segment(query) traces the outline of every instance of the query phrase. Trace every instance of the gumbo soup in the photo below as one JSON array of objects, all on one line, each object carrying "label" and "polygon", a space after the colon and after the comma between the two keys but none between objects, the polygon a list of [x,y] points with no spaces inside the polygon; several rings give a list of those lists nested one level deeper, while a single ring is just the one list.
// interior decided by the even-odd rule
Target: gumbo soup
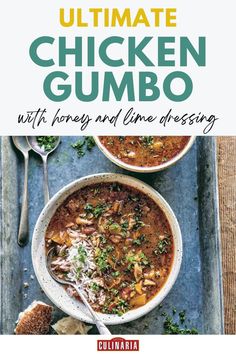
[{"label": "gumbo soup", "polygon": [[[157,294],[167,280],[172,265],[174,250],[173,237],[170,226],[164,213],[150,197],[136,189],[123,184],[105,182],[84,187],[67,198],[57,210],[51,220],[46,232],[46,252],[53,246],[56,251],[52,263],[52,270],[63,279],[69,279],[82,286],[92,307],[96,311],[108,314],[116,314],[121,315],[130,310],[144,305]],[[65,289],[69,295],[79,298],[74,289],[70,286]]]},{"label": "gumbo soup", "polygon": [[147,167],[158,166],[172,159],[176,156],[182,151],[189,141],[191,137],[179,136],[103,136],[99,137],[100,141],[111,154],[123,162],[127,164],[142,167]]}]

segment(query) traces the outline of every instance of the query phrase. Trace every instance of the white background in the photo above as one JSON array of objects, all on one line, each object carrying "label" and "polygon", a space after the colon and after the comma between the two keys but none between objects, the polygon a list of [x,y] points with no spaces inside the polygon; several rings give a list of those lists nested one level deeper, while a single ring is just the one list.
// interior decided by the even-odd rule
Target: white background
[{"label": "white background", "polygon": [[[152,354],[166,353],[169,354],[190,354],[208,353],[208,352],[216,354],[221,353],[231,353],[235,347],[235,336],[173,336],[123,336],[121,338],[140,339],[140,352],[131,352],[129,353]],[[72,351],[76,354],[110,353],[113,352],[97,352],[97,339],[102,337],[100,336],[75,336],[56,336],[26,336],[3,336],[0,337],[1,349],[8,353],[31,354],[53,353],[62,354]],[[103,340],[108,338],[103,336]]]},{"label": "white background", "polygon": [[[81,134],[79,123],[64,123],[51,127],[51,121],[59,107],[62,115],[80,115],[87,112],[93,119],[99,114],[116,114],[121,107],[124,112],[133,106],[136,112],[147,115],[151,114],[160,117],[168,112],[171,107],[174,114],[193,113],[202,112],[208,116],[214,114],[219,118],[210,133],[212,135],[236,135],[235,112],[233,103],[235,94],[233,83],[236,62],[234,32],[233,26],[235,13],[233,7],[234,1],[214,1],[164,0],[160,1],[150,0],[146,1],[136,0],[117,1],[111,0],[50,1],[46,0],[36,1],[26,0],[16,1],[8,0],[3,3],[1,9],[1,32],[3,37],[1,55],[1,82],[2,90],[0,135],[35,135],[39,134],[76,135]],[[188,36],[192,42],[196,44],[199,36],[206,36],[207,40],[206,53],[207,63],[206,67],[198,67],[192,59],[187,68],[174,67],[146,68],[140,64],[136,69],[136,75],[139,70],[155,70],[159,76],[160,87],[167,73],[179,69],[187,72],[193,80],[194,88],[192,95],[189,99],[180,103],[175,103],[167,99],[163,92],[158,100],[154,102],[115,102],[103,103],[100,98],[93,102],[85,103],[78,101],[73,91],[74,85],[74,72],[82,70],[79,66],[76,70],[72,60],[67,67],[59,69],[57,65],[47,68],[39,67],[32,62],[28,54],[30,45],[35,38],[45,35],[55,37],[66,36],[69,43],[73,44],[75,36],[95,35],[98,41],[113,35],[126,36],[136,35],[140,39],[145,36]],[[149,28],[141,26],[136,28],[102,28],[96,29],[71,27],[66,29],[59,24],[59,7],[82,7],[117,7],[121,8],[130,7],[134,9],[141,7],[148,9],[152,7],[177,7],[177,27],[167,28],[162,24],[160,28]],[[205,124],[192,125],[168,124],[165,129],[162,125],[155,123],[149,124],[145,123],[124,127],[121,121],[116,128],[108,124],[90,124],[88,128],[82,135],[99,134],[135,134],[202,135]],[[66,72],[71,76],[67,81],[73,85],[71,98],[59,103],[54,103],[47,98],[43,91],[43,82],[47,74],[58,69]],[[29,110],[36,110],[40,108],[47,108],[46,116],[48,123],[32,130],[32,124],[18,124],[18,114],[24,114]],[[53,49],[45,45],[44,55],[52,55],[57,63],[57,45],[53,45]],[[126,67],[115,68],[117,78],[127,69]],[[92,68],[92,70],[108,71],[112,69],[100,64],[99,68]],[[114,47],[113,56],[121,54],[119,49]],[[85,77],[85,89],[91,80]],[[178,45],[176,45],[176,58],[178,58]],[[86,74],[90,70],[85,67]]]},{"label": "white background", "polygon": [[[4,135],[27,134],[40,134],[78,135],[80,131],[80,125],[75,123],[50,126],[51,120],[59,107],[62,114],[80,115],[87,112],[94,119],[98,114],[116,114],[121,107],[126,111],[133,105],[136,112],[147,115],[151,114],[161,116],[166,114],[171,107],[175,114],[201,112],[207,115],[215,114],[219,119],[210,133],[216,135],[236,135],[236,127],[234,120],[234,104],[233,82],[235,71],[235,48],[233,38],[234,13],[231,2],[209,1],[202,0],[194,1],[183,0],[175,1],[139,1],[126,0],[124,5],[120,2],[112,0],[88,1],[83,0],[77,1],[70,0],[64,1],[37,1],[24,0],[3,2],[1,13],[1,32],[3,37],[1,61],[2,77],[2,94],[0,134]],[[102,103],[101,99],[88,103],[79,102],[73,93],[69,99],[60,103],[54,103],[45,96],[42,88],[44,79],[48,73],[58,69],[58,67],[42,68],[34,64],[31,60],[28,53],[30,45],[34,39],[43,35],[48,35],[56,38],[60,35],[65,36],[73,42],[75,36],[86,35],[95,35],[99,41],[111,35],[129,36],[134,34],[139,38],[150,35],[188,36],[195,44],[198,36],[207,36],[207,67],[198,67],[192,61],[186,70],[190,75],[194,84],[194,91],[189,99],[181,103],[175,103],[168,100],[163,94],[156,102],[146,103],[137,102],[131,103],[125,101],[117,102]],[[94,28],[62,28],[59,23],[59,7],[85,7],[130,7],[134,9],[140,7],[177,7],[177,27],[167,28],[163,25],[159,28],[145,28],[141,27],[133,28],[100,28],[94,32]],[[85,134],[131,134],[180,134],[203,135],[204,125],[191,125],[170,124],[165,128],[161,125],[154,123],[123,127],[122,123],[115,128],[108,124],[98,125],[91,124]],[[40,108],[46,108],[48,123],[33,131],[31,124],[18,125],[17,120],[19,114],[25,114],[27,110],[36,110]],[[174,68],[155,68],[159,75],[160,87],[165,75]],[[74,88],[74,75],[75,69],[72,64],[64,69],[70,76],[69,80]],[[122,74],[125,68],[116,68],[117,75]],[[57,62],[57,48],[55,44],[53,56]],[[99,69],[101,73],[109,68],[100,65]],[[142,66],[137,66],[137,71],[146,69]],[[90,82],[85,77],[85,85]],[[175,69],[178,70],[178,64]]]}]

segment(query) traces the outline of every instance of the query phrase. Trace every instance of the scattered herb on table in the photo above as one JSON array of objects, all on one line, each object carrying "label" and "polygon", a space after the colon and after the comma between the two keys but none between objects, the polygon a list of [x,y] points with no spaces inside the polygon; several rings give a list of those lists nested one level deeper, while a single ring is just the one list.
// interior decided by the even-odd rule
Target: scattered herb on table
[{"label": "scattered herb on table", "polygon": [[55,136],[37,136],[36,138],[37,142],[41,148],[45,151],[49,151],[53,149],[55,146],[57,139],[57,137]]},{"label": "scattered herb on table", "polygon": [[182,324],[185,322],[185,315],[186,313],[184,309],[183,311],[179,312],[179,317],[181,325]]},{"label": "scattered herb on table", "polygon": [[95,142],[93,137],[91,136],[87,136],[82,139],[84,140],[79,140],[75,143],[70,145],[77,151],[77,154],[79,158],[80,158],[84,156],[86,151],[91,151],[95,145]]},{"label": "scattered herb on table", "polygon": [[77,151],[77,154],[79,158],[80,158],[85,155],[84,148],[83,149],[84,145],[84,141],[79,140],[75,143],[70,145]]},{"label": "scattered herb on table", "polygon": [[186,328],[181,328],[179,323],[173,321],[175,320],[169,316],[168,315],[165,319],[163,326],[164,328],[164,334],[198,334],[198,333],[197,329],[193,328],[191,329],[184,327]]},{"label": "scattered herb on table", "polygon": [[90,151],[92,150],[95,145],[95,142],[93,137],[91,136],[87,136],[86,138],[85,136],[85,141],[87,150]]},{"label": "scattered herb on table", "polygon": [[[189,328],[185,325],[184,324],[186,320],[186,311],[184,310],[180,311],[177,317],[177,311],[175,307],[172,310],[173,317],[164,312],[161,313],[161,316],[165,318],[163,324],[164,334],[183,334],[181,335],[194,334],[194,335],[198,334],[198,330],[195,328]],[[161,308],[159,304],[158,310],[162,309]]]}]

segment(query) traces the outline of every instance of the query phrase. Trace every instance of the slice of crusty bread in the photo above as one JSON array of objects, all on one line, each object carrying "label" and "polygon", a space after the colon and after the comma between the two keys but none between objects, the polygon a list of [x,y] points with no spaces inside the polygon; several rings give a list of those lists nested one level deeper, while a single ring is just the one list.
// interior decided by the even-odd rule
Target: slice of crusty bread
[{"label": "slice of crusty bread", "polygon": [[37,301],[34,301],[25,311],[19,314],[17,325],[15,329],[15,334],[27,334],[25,335],[32,334],[37,335],[41,334],[45,334],[49,332],[50,325],[52,318],[52,312],[53,308],[45,303]]}]

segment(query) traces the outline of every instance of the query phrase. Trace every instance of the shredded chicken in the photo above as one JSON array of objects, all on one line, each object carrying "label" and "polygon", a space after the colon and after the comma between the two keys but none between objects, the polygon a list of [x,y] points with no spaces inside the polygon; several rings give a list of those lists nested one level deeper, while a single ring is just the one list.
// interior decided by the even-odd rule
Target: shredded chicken
[{"label": "shredded chicken", "polygon": [[79,225],[92,225],[93,223],[93,221],[92,220],[84,219],[79,216],[79,217],[76,218],[76,223]]}]

